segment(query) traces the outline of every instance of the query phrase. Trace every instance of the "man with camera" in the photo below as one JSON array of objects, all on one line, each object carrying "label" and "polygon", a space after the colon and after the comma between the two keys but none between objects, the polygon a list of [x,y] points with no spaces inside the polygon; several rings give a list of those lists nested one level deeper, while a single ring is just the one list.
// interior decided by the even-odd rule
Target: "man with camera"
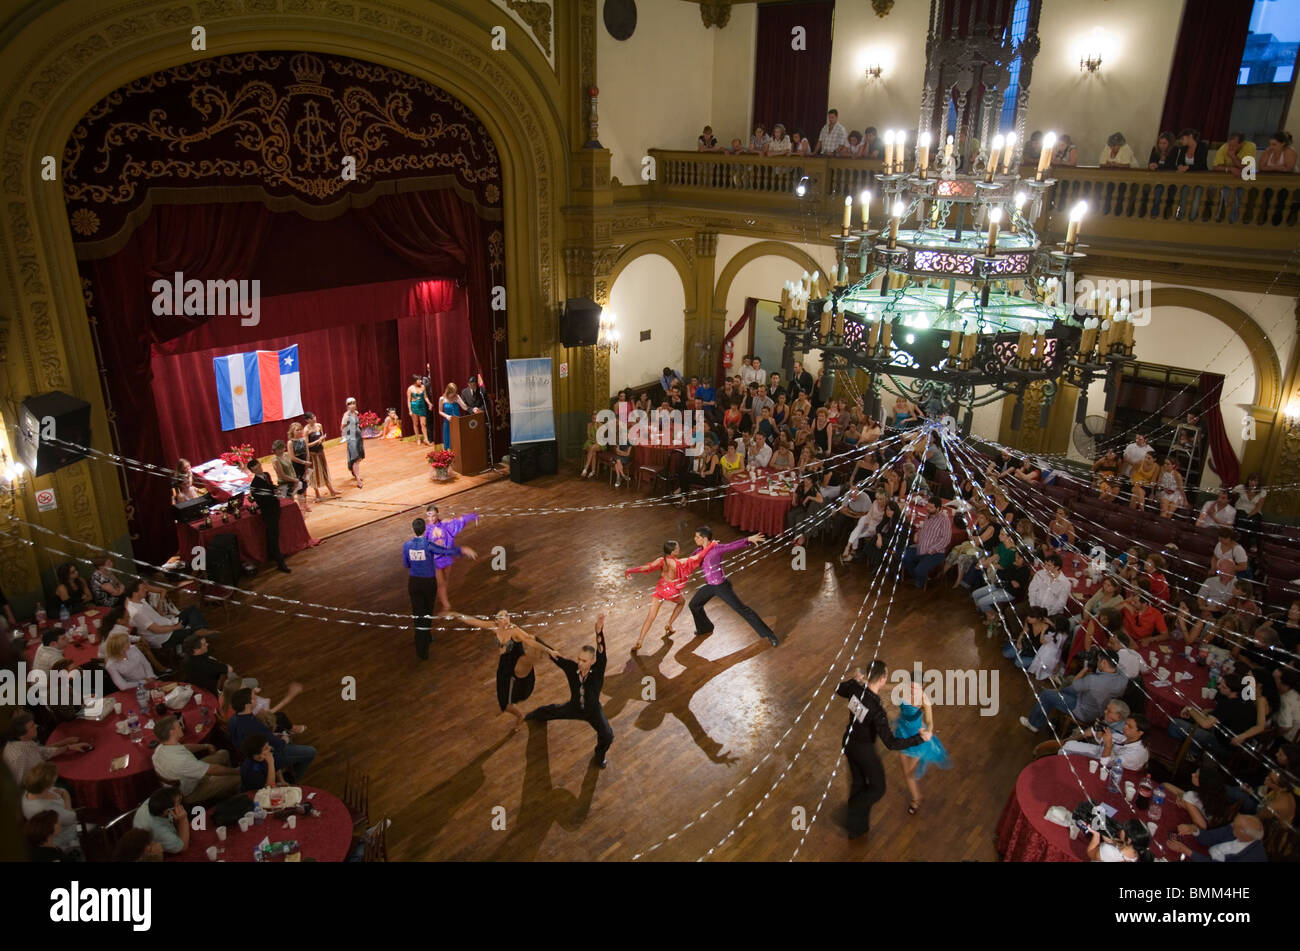
[{"label": "man with camera", "polygon": [[1078,677],[1064,690],[1045,690],[1040,693],[1037,704],[1029,716],[1020,716],[1019,723],[1031,732],[1037,733],[1047,724],[1048,710],[1054,709],[1066,712],[1078,723],[1090,723],[1101,715],[1107,703],[1124,692],[1129,680],[1118,671],[1116,658],[1111,652],[1099,647],[1093,647],[1086,654],[1084,674]]}]

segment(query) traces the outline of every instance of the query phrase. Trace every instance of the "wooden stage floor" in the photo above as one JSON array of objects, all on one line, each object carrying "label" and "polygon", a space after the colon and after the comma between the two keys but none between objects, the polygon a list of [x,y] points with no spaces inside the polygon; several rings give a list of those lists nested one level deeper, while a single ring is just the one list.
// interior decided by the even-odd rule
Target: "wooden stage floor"
[{"label": "wooden stage floor", "polygon": [[[642,574],[625,580],[623,568],[652,560],[670,536],[688,545],[695,526],[708,522],[722,541],[736,537],[715,505],[709,514],[663,506],[527,516],[508,515],[510,509],[605,505],[634,496],[568,473],[520,486],[502,480],[457,498],[459,511],[478,506],[485,517],[461,535],[482,557],[454,567],[453,607],[482,616],[499,610],[566,613],[523,618],[520,623],[570,653],[589,641],[596,611],[606,609],[610,657],[603,700],[616,735],[607,770],[587,768],[595,736],[584,722],[560,722],[512,731],[513,719],[496,708],[494,681],[497,653],[491,633],[472,629],[439,632],[429,662],[417,662],[410,632],[373,626],[404,623],[380,612],[409,612],[400,547],[409,534],[409,514],[372,521],[291,558],[292,575],[266,571],[246,584],[261,593],[361,610],[368,627],[322,619],[319,609],[297,606],[298,618],[234,603],[213,610],[215,656],[260,679],[268,696],[277,700],[292,679],[307,688],[288,710],[320,752],[309,781],[340,792],[349,761],[371,774],[371,815],[392,817],[388,849],[393,860],[630,860],[640,853],[653,860],[734,860],[788,860],[803,836],[792,819],[798,806],[816,818],[799,860],[995,860],[995,823],[1035,740],[1015,722],[1032,702],[1027,680],[1000,657],[1000,641],[987,639],[966,594],[941,585],[923,594],[905,583],[878,604],[863,636],[850,626],[872,608],[866,566],[841,567],[832,547],[812,545],[805,570],[792,570],[789,549],[771,553],[732,575],[737,592],[769,622],[784,642],[772,649],[718,600],[709,605],[718,630],[708,639],[692,639],[688,610],[670,641],[662,641],[663,612],[640,657],[629,656],[655,579]],[[954,760],[954,769],[926,773],[922,811],[909,818],[899,758],[883,750],[889,785],[868,841],[848,842],[841,826],[849,779],[838,749],[848,710],[832,693],[845,672],[868,664],[878,648],[892,668],[969,669],[996,672],[998,711],[989,717],[975,705],[936,707],[937,731]],[[567,698],[563,676],[546,664],[526,708]],[[504,546],[506,570],[492,570],[492,547]],[[344,678],[355,678],[356,700],[342,700]],[[428,490],[413,472],[409,491]],[[375,479],[365,493],[389,491]]]}]

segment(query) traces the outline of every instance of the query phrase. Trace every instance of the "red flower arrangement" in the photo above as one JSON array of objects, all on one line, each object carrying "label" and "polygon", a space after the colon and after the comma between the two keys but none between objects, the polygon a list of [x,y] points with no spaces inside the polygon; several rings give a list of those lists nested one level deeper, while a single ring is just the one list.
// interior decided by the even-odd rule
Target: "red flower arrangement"
[{"label": "red flower arrangement", "polygon": [[360,414],[358,422],[361,428],[372,428],[379,427],[381,423],[380,417],[375,413],[371,411],[367,411]]},{"label": "red flower arrangement", "polygon": [[256,456],[256,451],[250,444],[243,444],[239,446],[231,446],[228,452],[223,453],[219,456],[223,462],[231,466],[244,466]]},{"label": "red flower arrangement", "polygon": [[449,468],[455,458],[455,454],[453,451],[444,449],[434,449],[427,453],[426,457],[430,464],[435,468]]}]

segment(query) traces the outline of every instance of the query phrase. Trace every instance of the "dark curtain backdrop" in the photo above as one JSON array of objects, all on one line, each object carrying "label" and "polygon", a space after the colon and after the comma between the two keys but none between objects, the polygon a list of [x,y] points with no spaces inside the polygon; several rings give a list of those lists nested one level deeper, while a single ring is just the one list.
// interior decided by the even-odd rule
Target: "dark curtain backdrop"
[{"label": "dark curtain backdrop", "polygon": [[[762,123],[768,131],[779,121],[790,131],[800,130],[814,148],[829,107],[840,107],[828,102],[834,0],[761,5],[758,13],[755,81],[753,103],[753,124]],[[797,25],[806,29],[806,50],[791,49],[792,31]],[[841,120],[852,131],[854,117],[841,115]],[[739,130],[742,140],[747,142],[752,129]]]},{"label": "dark curtain backdrop", "polygon": [[1161,129],[1176,133],[1187,127],[1198,129],[1203,139],[1218,141],[1226,138],[1238,75],[1249,29],[1253,0],[1186,0],[1162,113]]},{"label": "dark curtain backdrop", "polygon": [[[277,350],[298,343],[303,410],[317,413],[330,439],[338,436],[345,398],[355,395],[362,411],[370,410],[382,417],[389,406],[400,410],[406,434],[412,431],[404,393],[411,379],[400,370],[408,349],[412,360],[424,353],[436,380],[463,380],[474,365],[464,294],[450,281],[406,281],[300,293],[262,300],[260,324],[255,328],[242,328],[237,320],[215,319],[183,337],[153,347],[152,381],[165,460],[185,457],[196,463],[213,458],[234,444],[249,443],[265,456],[275,439],[285,438],[290,421],[280,419],[224,432],[219,425],[212,358],[252,350]],[[254,341],[243,339],[252,330],[264,335]]]},{"label": "dark curtain backdrop", "polygon": [[1209,454],[1210,467],[1218,477],[1221,484],[1231,487],[1239,483],[1240,465],[1227,435],[1220,405],[1224,378],[1216,374],[1202,373],[1199,379],[1200,405],[1206,408],[1201,413]]}]

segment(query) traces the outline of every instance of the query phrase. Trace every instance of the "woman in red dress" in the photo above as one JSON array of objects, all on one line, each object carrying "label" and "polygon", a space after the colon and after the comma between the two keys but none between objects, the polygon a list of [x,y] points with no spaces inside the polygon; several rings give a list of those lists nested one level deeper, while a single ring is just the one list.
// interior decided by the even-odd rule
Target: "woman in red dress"
[{"label": "woman in red dress", "polygon": [[661,574],[652,596],[651,603],[633,652],[639,651],[657,615],[662,601],[672,601],[675,605],[665,630],[665,636],[674,634],[673,623],[685,604],[681,592],[689,576],[700,564],[708,548],[703,549],[695,555],[684,559],[678,557],[681,548],[676,541],[671,540],[664,543],[662,556],[645,565],[627,569],[625,573],[627,577],[634,573],[646,573],[658,570]]}]

